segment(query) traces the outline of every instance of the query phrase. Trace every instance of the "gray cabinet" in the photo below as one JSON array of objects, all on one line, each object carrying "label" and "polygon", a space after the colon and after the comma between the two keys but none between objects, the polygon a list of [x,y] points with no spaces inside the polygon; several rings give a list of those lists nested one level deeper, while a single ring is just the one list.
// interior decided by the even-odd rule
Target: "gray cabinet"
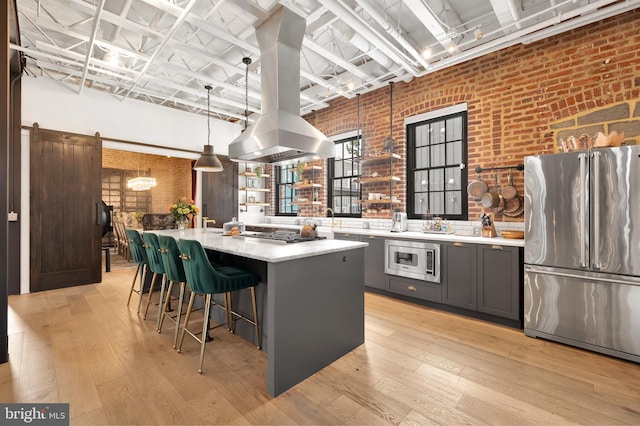
[{"label": "gray cabinet", "polygon": [[476,244],[456,242],[454,243],[441,243],[441,258],[442,280],[443,286],[442,293],[442,302],[449,305],[476,311],[478,305],[477,300],[477,267]]},{"label": "gray cabinet", "polygon": [[439,303],[441,303],[441,285],[424,281],[416,280],[408,278],[393,276],[389,276],[389,282],[388,291],[410,297],[423,300]]},{"label": "gray cabinet", "polygon": [[358,234],[344,233],[339,233],[334,231],[334,239],[341,240],[356,241],[360,241],[362,237]]},{"label": "gray cabinet", "polygon": [[334,238],[339,240],[358,241],[365,242],[369,244],[365,249],[365,286],[385,290],[387,289],[387,276],[384,271],[384,237],[362,235],[356,234],[334,232]]},{"label": "gray cabinet", "polygon": [[386,289],[387,276],[385,275],[384,268],[385,257],[384,252],[384,246],[385,242],[383,237],[361,235],[361,241],[370,244],[365,249],[365,286],[380,289]]},{"label": "gray cabinet", "polygon": [[516,320],[520,320],[521,279],[522,251],[519,247],[513,247],[497,245],[478,245],[477,255],[478,259],[478,311],[489,314]]}]

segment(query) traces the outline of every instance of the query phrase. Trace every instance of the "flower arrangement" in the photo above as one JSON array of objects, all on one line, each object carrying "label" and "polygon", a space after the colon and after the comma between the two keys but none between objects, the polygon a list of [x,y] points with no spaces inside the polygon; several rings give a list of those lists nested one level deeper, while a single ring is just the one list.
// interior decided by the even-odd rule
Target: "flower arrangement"
[{"label": "flower arrangement", "polygon": [[195,201],[187,199],[186,197],[183,197],[173,204],[169,206],[169,211],[174,218],[175,218],[177,222],[186,222],[191,220],[195,216],[199,213],[199,208],[195,205]]}]

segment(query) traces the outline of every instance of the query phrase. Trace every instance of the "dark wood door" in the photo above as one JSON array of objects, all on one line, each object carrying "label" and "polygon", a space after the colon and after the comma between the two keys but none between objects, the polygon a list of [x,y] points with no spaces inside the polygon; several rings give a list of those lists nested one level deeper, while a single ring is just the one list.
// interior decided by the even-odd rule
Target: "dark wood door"
[{"label": "dark wood door", "polygon": [[215,227],[222,227],[223,223],[229,221],[234,217],[238,218],[238,167],[237,163],[231,161],[225,156],[217,155],[223,165],[224,171],[215,173],[203,173],[202,184],[202,199],[203,207],[202,216],[216,220]]},{"label": "dark wood door", "polygon": [[101,198],[102,143],[100,137],[67,134],[38,128],[36,124],[31,134],[30,151],[30,285],[31,291],[40,291],[98,282],[101,282],[101,228],[99,224],[97,208]]}]

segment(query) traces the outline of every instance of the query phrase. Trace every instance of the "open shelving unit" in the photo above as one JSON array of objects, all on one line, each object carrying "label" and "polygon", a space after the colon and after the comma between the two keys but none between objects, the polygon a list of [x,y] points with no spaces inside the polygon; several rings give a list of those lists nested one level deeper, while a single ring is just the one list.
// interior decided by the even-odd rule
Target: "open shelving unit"
[{"label": "open shelving unit", "polygon": [[[290,205],[301,206],[321,206],[322,204],[318,195],[318,198],[314,200],[314,194],[316,190],[322,188],[322,184],[315,183],[315,171],[322,171],[322,167],[311,164],[304,164],[306,165],[299,170],[303,173],[299,173],[298,179],[302,179],[303,175],[311,174],[311,178],[296,182],[295,184],[290,185],[290,187],[296,190],[296,195],[298,195],[297,190],[303,190],[310,191],[309,199],[291,202]],[[293,173],[298,173],[298,170],[294,170]]]},{"label": "open shelving unit", "polygon": [[[271,206],[267,194],[271,192],[271,189],[267,188],[265,179],[270,178],[270,175],[265,173],[260,173],[260,175],[253,171],[247,171],[249,166],[245,162],[245,169],[239,173],[239,176],[244,178],[244,184],[237,189],[244,192],[244,196],[239,205],[241,207],[250,207],[254,206],[265,207]],[[266,167],[261,165],[255,167]],[[259,198],[254,195],[252,194],[257,194]],[[254,182],[254,185],[249,183]]]}]

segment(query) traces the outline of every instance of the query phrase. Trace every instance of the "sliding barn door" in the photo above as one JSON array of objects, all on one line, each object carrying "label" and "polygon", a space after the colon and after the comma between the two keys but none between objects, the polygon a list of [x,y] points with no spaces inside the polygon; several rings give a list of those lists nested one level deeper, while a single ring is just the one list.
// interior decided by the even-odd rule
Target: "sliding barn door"
[{"label": "sliding barn door", "polygon": [[30,286],[31,292],[101,282],[101,227],[98,220],[97,206],[101,199],[102,142],[98,135],[94,137],[68,134],[38,128],[36,123],[31,135],[30,150]]},{"label": "sliding barn door", "polygon": [[217,220],[214,227],[222,227],[224,222],[228,222],[234,217],[238,217],[238,167],[237,163],[231,161],[225,156],[218,155],[224,169],[222,172],[214,173],[202,173],[202,199],[203,208],[202,215],[211,219]]}]

